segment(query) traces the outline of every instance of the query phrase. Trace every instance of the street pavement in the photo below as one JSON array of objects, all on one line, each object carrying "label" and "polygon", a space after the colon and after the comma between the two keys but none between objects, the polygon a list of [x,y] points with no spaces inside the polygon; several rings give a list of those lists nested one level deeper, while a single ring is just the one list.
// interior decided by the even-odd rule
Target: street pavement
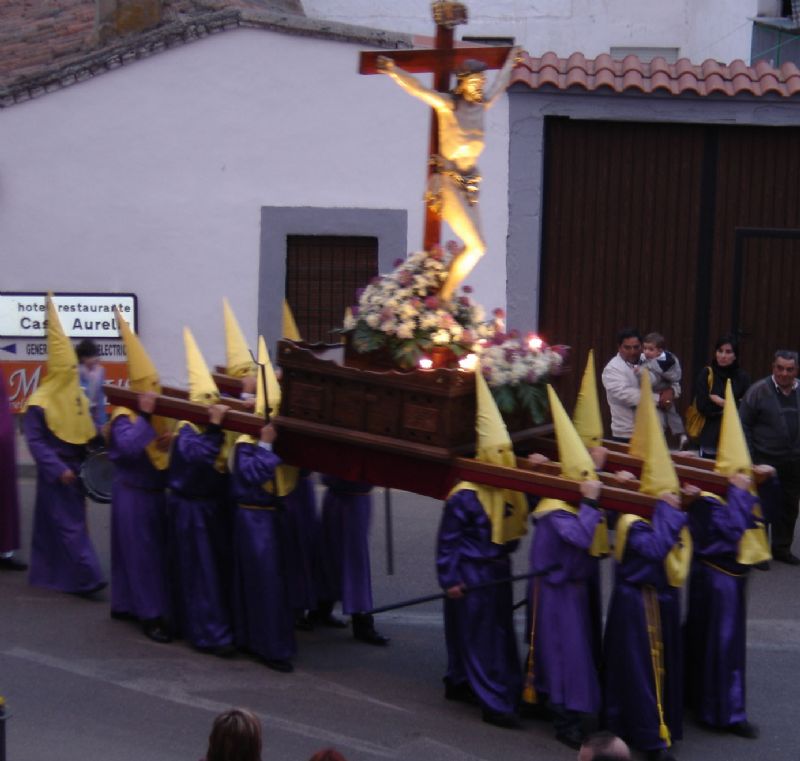
[{"label": "street pavement", "polygon": [[[94,601],[30,587],[24,573],[2,572],[0,576],[0,695],[5,696],[10,716],[6,723],[8,761],[87,761],[196,761],[203,756],[213,716],[232,706],[245,706],[260,716],[264,729],[264,761],[306,761],[318,748],[334,746],[350,761],[398,760],[419,761],[567,761],[577,754],[556,742],[548,724],[527,719],[519,730],[504,730],[481,723],[479,709],[443,700],[445,657],[440,603],[431,603],[378,616],[378,628],[393,639],[386,649],[355,642],[349,632],[329,629],[298,633],[298,655],[294,674],[278,674],[243,655],[229,660],[195,652],[183,641],[161,646],[145,638],[133,624],[110,619],[107,589]],[[751,719],[761,725],[761,739],[751,741],[709,731],[686,719],[685,738],[674,750],[685,761],[736,761],[740,759],[798,759],[800,742],[797,689],[800,681],[800,569],[773,563],[773,571],[752,574],[748,636],[748,706]],[[435,591],[434,550],[440,503],[405,492],[392,492],[394,574],[387,574],[383,490],[376,490],[372,538],[374,599],[378,605]],[[109,507],[90,503],[90,526],[104,569],[109,570]],[[23,559],[27,559],[35,488],[28,466],[19,481],[23,508]],[[525,571],[526,543],[515,557],[515,572]],[[602,561],[606,595],[612,571],[610,561]],[[525,594],[518,585],[517,600]]]}]

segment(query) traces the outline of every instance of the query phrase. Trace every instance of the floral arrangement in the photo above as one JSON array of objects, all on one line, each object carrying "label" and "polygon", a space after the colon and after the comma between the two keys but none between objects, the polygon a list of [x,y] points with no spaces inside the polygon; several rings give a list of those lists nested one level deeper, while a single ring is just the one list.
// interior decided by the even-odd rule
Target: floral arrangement
[{"label": "floral arrangement", "polygon": [[[539,337],[532,334],[522,337],[515,329],[506,333],[498,330],[492,338],[482,343],[480,358],[482,371],[501,413],[505,415],[512,415],[521,410],[527,411],[534,424],[544,423],[548,406],[545,385],[552,376],[560,374],[568,352],[567,346],[548,346]],[[494,310],[496,321],[502,325],[502,310]]]},{"label": "floral arrangement", "polygon": [[[492,325],[483,322],[483,308],[470,300],[471,287],[463,286],[461,295],[447,302],[440,301],[438,294],[447,277],[449,257],[440,247],[434,246],[431,250],[413,253],[407,259],[395,261],[395,268],[391,273],[376,278],[358,294],[358,303],[345,319],[343,332],[351,334],[351,346],[360,354],[385,349],[400,368],[409,369],[416,367],[423,358],[446,346],[456,360],[473,351],[475,343],[492,335]],[[452,254],[452,245],[447,250]]]}]

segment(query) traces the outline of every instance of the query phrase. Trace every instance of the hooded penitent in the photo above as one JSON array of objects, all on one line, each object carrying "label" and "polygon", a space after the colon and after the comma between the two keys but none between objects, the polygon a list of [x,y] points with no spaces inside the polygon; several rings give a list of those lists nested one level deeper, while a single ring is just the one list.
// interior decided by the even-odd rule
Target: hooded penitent
[{"label": "hooded penitent", "polygon": [[[561,471],[561,476],[572,481],[579,482],[597,479],[593,462],[577,431],[552,387],[548,384],[547,388],[549,404],[557,441]],[[604,519],[597,524],[589,553],[596,558],[608,553],[608,540],[607,525]],[[577,515],[577,509],[565,501],[551,498],[540,499],[534,514],[539,515],[555,510],[565,510]]]},{"label": "hooded penitent", "polygon": [[290,341],[299,342],[303,340],[288,302],[284,299],[282,314],[282,336]]},{"label": "hooded penitent", "polygon": [[[281,401],[281,388],[276,374],[272,365],[264,338],[260,335],[258,345],[258,365],[256,401],[254,414],[266,419],[266,411],[268,405],[270,410],[270,419],[278,414]],[[280,465],[276,468],[274,480],[277,496],[282,497],[293,491],[296,485],[299,473],[299,468],[287,465]],[[236,444],[245,443],[255,444],[259,442],[255,437],[244,435],[237,439]],[[272,483],[268,482],[265,486],[269,492],[273,489]]]},{"label": "hooded penitent", "polygon": [[583,444],[588,448],[601,446],[603,437],[603,424],[597,391],[595,367],[593,350],[590,350],[578,395],[573,415],[573,422]]},{"label": "hooded penitent", "polygon": [[71,343],[63,331],[52,297],[49,293],[46,300],[48,313],[47,324],[47,342],[48,350],[47,371],[44,378],[28,400],[28,406],[37,406],[42,408],[48,428],[57,438],[68,443],[79,445],[86,444],[98,434],[91,416],[89,401],[80,386],[77,356]]},{"label": "hooded penitent", "polygon": [[240,326],[226,297],[223,302],[226,351],[226,373],[231,376],[239,378],[254,374],[256,369],[248,346]]},{"label": "hooded penitent", "polygon": [[[189,397],[190,401],[207,406],[221,402],[219,392],[206,363],[189,328],[184,326],[184,339],[189,386]],[[233,436],[232,432],[226,432],[225,441],[215,464],[215,468],[222,473],[226,470],[229,450],[233,442]],[[192,424],[182,420],[178,427]],[[197,430],[197,426],[192,426]]]},{"label": "hooded penitent", "polygon": [[[481,462],[508,467],[516,467],[516,459],[510,437],[490,390],[478,365],[475,372],[476,392],[476,459]],[[468,482],[460,482],[452,491],[473,490],[492,524],[492,543],[502,544],[517,539],[526,533],[528,509],[525,495],[520,492]]]},{"label": "hooded penitent", "polygon": [[[160,378],[156,368],[140,340],[119,312],[115,308],[115,314],[121,336],[125,346],[127,358],[129,385],[130,389],[139,393],[151,392],[161,394]],[[147,455],[154,467],[160,470],[164,470],[168,467],[169,453],[158,448],[155,440],[146,446]],[[159,436],[170,431],[174,426],[171,420],[157,416],[151,416],[150,423]],[[131,420],[135,420],[137,416],[135,412],[127,408],[119,407],[112,412],[112,421],[120,415],[127,415]]]},{"label": "hooded penitent", "polygon": [[[726,382],[725,399],[716,459],[715,471],[727,477],[740,473],[753,477],[752,462],[734,397],[730,378]],[[771,559],[771,554],[763,520],[763,515],[759,504],[754,511],[757,517],[756,526],[745,530],[739,544],[737,561],[744,565],[752,565]],[[757,493],[754,484],[750,489],[753,494]]]}]

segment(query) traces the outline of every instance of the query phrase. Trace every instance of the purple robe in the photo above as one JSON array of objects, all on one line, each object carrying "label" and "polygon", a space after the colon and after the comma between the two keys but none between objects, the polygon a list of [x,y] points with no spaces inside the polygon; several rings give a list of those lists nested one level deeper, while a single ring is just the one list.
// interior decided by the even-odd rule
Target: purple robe
[{"label": "purple robe", "polygon": [[18,496],[14,422],[10,409],[3,375],[0,371],[0,554],[12,552],[20,548],[20,537],[19,502]]},{"label": "purple robe", "polygon": [[295,489],[283,499],[286,513],[287,533],[287,570],[290,605],[294,611],[314,610],[317,606],[317,593],[315,579],[319,574],[318,565],[319,528],[316,507],[315,488],[309,471],[301,470]]},{"label": "purple robe", "polygon": [[227,498],[227,476],[215,469],[214,464],[224,441],[221,427],[208,424],[204,432],[198,433],[187,425],[181,427],[174,441],[168,470],[170,539],[176,595],[177,616],[180,629],[193,645],[200,649],[212,649],[233,644],[228,595],[230,572],[230,522]]},{"label": "purple robe", "polygon": [[139,416],[133,423],[127,415],[119,415],[110,427],[109,458],[116,466],[112,488],[111,541],[112,580],[111,589],[111,613],[129,614],[143,621],[158,619],[168,620],[170,612],[167,567],[167,521],[165,488],[166,472],[154,468],[144,448],[156,438],[156,433],[145,416]]},{"label": "purple robe", "polygon": [[541,572],[551,568],[547,573],[532,580],[528,593],[529,621],[535,606],[533,654],[534,685],[540,701],[545,698],[554,709],[595,715],[600,709],[601,699],[595,652],[598,633],[593,629],[597,624],[593,609],[591,589],[598,571],[598,560],[589,554],[596,526],[601,520],[600,510],[582,502],[577,515],[565,510],[556,510],[534,517],[535,530],[530,550],[530,572]]},{"label": "purple robe", "polygon": [[622,562],[616,565],[615,584],[609,605],[604,644],[604,685],[606,727],[637,749],[648,751],[668,747],[666,741],[660,738],[655,676],[644,594],[657,606],[661,624],[660,639],[663,646],[663,678],[661,700],[664,720],[673,741],[682,738],[683,684],[683,668],[681,646],[680,590],[668,584],[663,561],[679,541],[679,534],[689,517],[663,502],[656,503],[652,523],[636,521],[629,528]]},{"label": "purple robe", "polygon": [[288,596],[285,555],[286,522],[284,513],[273,496],[262,487],[272,479],[280,459],[271,451],[256,444],[242,443],[236,445],[231,480],[232,494],[237,504],[234,519],[234,584],[233,601],[236,645],[269,660],[290,660],[295,654],[294,622]]},{"label": "purple robe", "polygon": [[[446,680],[455,687],[468,682],[484,709],[508,715],[516,710],[521,689],[520,666],[513,620],[512,586],[510,582],[469,593],[459,599],[444,599],[445,636],[448,656]],[[440,586],[445,589],[461,584],[471,586],[511,577],[510,553],[518,546],[516,541],[501,545],[492,543],[492,528],[490,520],[474,491],[462,490],[452,495],[445,503],[438,534],[437,553],[437,573]]]},{"label": "purple robe", "polygon": [[87,526],[85,497],[79,478],[69,485],[62,484],[59,478],[68,468],[78,475],[84,455],[84,446],[70,444],[59,439],[48,429],[43,409],[32,405],[25,414],[23,424],[28,447],[37,465],[37,483],[30,563],[29,581],[33,585],[71,593],[86,593],[96,590],[104,581],[98,558],[90,538]]},{"label": "purple robe", "polygon": [[320,582],[319,599],[331,602],[341,600],[343,613],[350,614],[365,612],[373,608],[369,546],[369,531],[372,507],[371,490],[373,485],[363,482],[354,482],[323,475],[323,482],[328,486],[322,505],[321,525],[323,572]]},{"label": "purple robe", "polygon": [[753,511],[758,499],[746,491],[730,486],[727,505],[711,498],[700,498],[693,503],[690,512],[690,528],[693,537],[694,553],[689,588],[687,621],[685,627],[687,701],[702,722],[721,728],[747,720],[745,705],[746,657],[746,589],[749,567],[736,562],[738,545],[745,530],[755,527],[756,521]]}]

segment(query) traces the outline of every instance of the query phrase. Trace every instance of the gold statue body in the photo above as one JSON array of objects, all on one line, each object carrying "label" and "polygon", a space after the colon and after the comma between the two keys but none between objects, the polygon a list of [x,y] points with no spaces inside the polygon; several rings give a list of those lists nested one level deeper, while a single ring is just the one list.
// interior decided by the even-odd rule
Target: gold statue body
[{"label": "gold statue body", "polygon": [[478,197],[481,178],[476,163],[485,146],[484,113],[508,87],[513,67],[521,59],[521,48],[515,47],[511,51],[491,87],[485,92],[485,66],[478,61],[467,61],[458,75],[457,85],[451,93],[442,93],[425,87],[413,76],[397,66],[391,58],[381,55],[377,61],[377,70],[388,75],[405,90],[433,108],[437,115],[439,138],[439,155],[431,157],[434,167],[426,193],[426,201],[463,241],[464,248],[452,261],[448,275],[439,295],[444,300],[450,299],[458,286],[466,277],[486,250],[478,212]]}]

